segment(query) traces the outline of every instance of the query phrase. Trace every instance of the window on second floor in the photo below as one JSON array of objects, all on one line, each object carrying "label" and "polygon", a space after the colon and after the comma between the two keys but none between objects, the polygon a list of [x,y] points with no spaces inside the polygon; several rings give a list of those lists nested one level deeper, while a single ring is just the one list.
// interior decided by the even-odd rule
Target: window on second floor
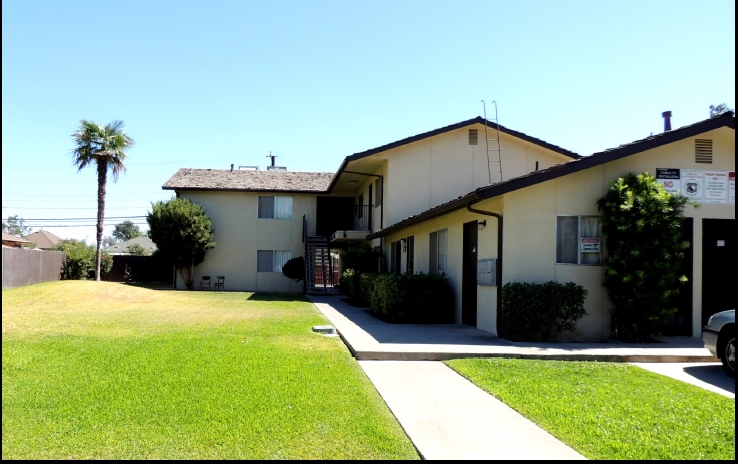
[{"label": "window on second floor", "polygon": [[292,197],[288,196],[258,196],[258,218],[288,219],[292,219]]}]

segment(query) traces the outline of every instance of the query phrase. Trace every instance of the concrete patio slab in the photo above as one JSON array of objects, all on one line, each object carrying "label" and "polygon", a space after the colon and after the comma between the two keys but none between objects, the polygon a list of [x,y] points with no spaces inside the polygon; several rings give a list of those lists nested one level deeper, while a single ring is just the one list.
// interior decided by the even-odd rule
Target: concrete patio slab
[{"label": "concrete patio slab", "polygon": [[594,343],[532,343],[512,342],[469,326],[452,324],[436,325],[408,324],[388,324],[367,313],[365,308],[356,308],[341,300],[341,296],[323,296],[309,295],[308,297],[336,328],[343,340],[357,360],[435,361],[475,357],[498,357],[528,359],[569,360],[612,362],[714,362],[718,360],[703,347],[701,339],[686,337],[664,337],[665,343],[641,344],[625,344],[620,342]]},{"label": "concrete patio slab", "polygon": [[581,455],[503,403],[479,388],[440,362],[374,361],[358,361],[361,366],[404,429],[423,459],[527,459],[531,460],[584,459]]}]

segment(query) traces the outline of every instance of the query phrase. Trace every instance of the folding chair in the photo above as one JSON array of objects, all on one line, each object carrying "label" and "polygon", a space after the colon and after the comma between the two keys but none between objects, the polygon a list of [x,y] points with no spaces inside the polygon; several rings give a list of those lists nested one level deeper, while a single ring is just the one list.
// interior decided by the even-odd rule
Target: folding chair
[{"label": "folding chair", "polygon": [[209,276],[202,276],[199,286],[199,290],[207,289],[210,290],[211,288],[211,277]]},{"label": "folding chair", "polygon": [[224,282],[225,276],[216,276],[217,280],[215,284],[215,290],[224,290]]}]

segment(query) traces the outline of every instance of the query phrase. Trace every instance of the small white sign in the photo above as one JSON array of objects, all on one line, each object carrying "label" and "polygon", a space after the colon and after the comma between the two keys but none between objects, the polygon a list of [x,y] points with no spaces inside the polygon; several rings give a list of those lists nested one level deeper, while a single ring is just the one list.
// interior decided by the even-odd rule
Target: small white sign
[{"label": "small white sign", "polygon": [[600,246],[601,238],[580,238],[580,252],[600,252]]},{"label": "small white sign", "polygon": [[725,245],[725,240],[717,240],[717,247],[724,247]]},{"label": "small white sign", "polygon": [[728,172],[722,171],[705,171],[704,176],[704,191],[703,202],[707,204],[726,204],[728,197]]},{"label": "small white sign", "polygon": [[735,182],[736,178],[735,175],[735,171],[733,171],[728,173],[728,204],[735,204]]},{"label": "small white sign", "polygon": [[704,171],[698,170],[681,170],[681,184],[682,189],[681,194],[695,202],[702,203],[704,195]]}]

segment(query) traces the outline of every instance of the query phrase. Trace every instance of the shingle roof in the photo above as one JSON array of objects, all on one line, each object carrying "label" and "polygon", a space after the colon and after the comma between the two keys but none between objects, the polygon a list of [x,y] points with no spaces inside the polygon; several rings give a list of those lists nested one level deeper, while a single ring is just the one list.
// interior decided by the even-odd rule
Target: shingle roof
[{"label": "shingle roof", "polygon": [[37,248],[42,249],[50,249],[55,245],[61,242],[63,239],[57,236],[50,232],[44,230],[40,230],[27,235],[26,239],[36,244]]},{"label": "shingle roof", "polygon": [[2,241],[5,242],[27,243],[31,243],[30,241],[23,238],[19,237],[3,232],[2,233]]},{"label": "shingle roof", "polygon": [[197,169],[181,168],[162,187],[166,190],[214,190],[237,191],[292,192],[319,193],[326,192],[335,173],[313,172],[270,171]]},{"label": "shingle roof", "polygon": [[126,241],[121,242],[110,246],[106,248],[106,251],[113,253],[128,253],[131,246],[135,245],[139,245],[144,248],[148,252],[154,252],[157,248],[156,244],[149,238],[145,236],[139,236]]},{"label": "shingle roof", "polygon": [[368,239],[379,238],[389,233],[420,222],[463,208],[471,202],[487,199],[537,184],[609,162],[723,127],[735,129],[735,115],[732,111],[720,116],[705,120],[667,132],[655,135],[584,157],[576,159],[545,169],[531,172],[521,176],[488,186],[479,188],[474,191],[415,215],[406,218],[381,230],[368,235]]}]

